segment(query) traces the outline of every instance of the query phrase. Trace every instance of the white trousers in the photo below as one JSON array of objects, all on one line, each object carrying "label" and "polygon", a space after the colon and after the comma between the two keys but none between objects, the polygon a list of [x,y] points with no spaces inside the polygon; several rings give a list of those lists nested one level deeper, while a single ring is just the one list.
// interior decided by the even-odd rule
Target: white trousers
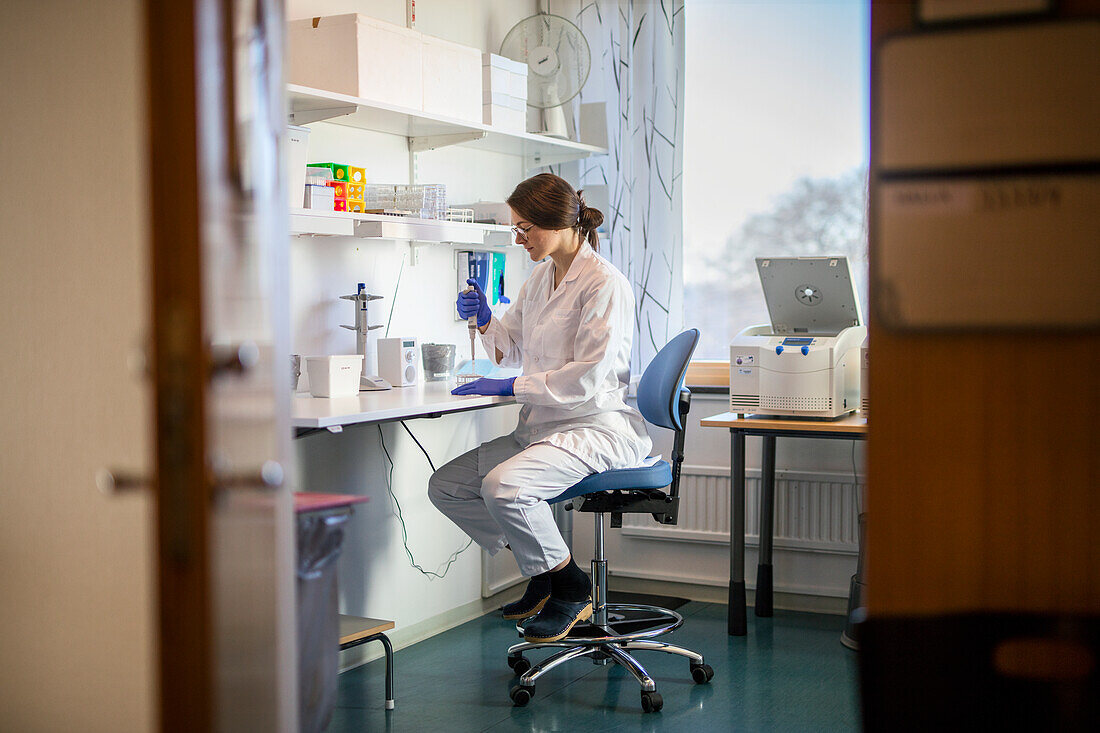
[{"label": "white trousers", "polygon": [[554,521],[552,509],[546,502],[595,471],[565,449],[545,443],[536,443],[524,449],[510,434],[484,444],[460,456],[438,469],[429,480],[428,495],[433,504],[490,554],[496,554],[507,544],[511,548],[522,574],[529,577],[546,572],[568,559],[570,551]]}]

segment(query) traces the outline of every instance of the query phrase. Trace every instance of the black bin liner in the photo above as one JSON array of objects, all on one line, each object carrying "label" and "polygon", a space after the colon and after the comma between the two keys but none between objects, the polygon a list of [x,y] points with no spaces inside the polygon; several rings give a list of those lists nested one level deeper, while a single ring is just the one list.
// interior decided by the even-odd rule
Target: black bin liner
[{"label": "black bin liner", "polygon": [[344,533],[343,526],[351,515],[351,508],[297,514],[297,587],[300,730],[309,733],[323,731],[329,723],[336,703],[337,689],[339,624],[336,561],[340,554]]}]

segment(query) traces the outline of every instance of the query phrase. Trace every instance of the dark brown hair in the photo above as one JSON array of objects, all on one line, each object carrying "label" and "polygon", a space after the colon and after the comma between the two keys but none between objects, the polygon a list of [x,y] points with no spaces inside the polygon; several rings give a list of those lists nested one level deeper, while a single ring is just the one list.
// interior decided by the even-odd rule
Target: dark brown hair
[{"label": "dark brown hair", "polygon": [[604,222],[603,212],[585,205],[582,191],[575,191],[567,181],[553,174],[542,173],[520,182],[505,202],[525,220],[541,228],[550,230],[573,229],[580,233],[587,240],[594,250],[598,251],[599,241],[596,229]]}]

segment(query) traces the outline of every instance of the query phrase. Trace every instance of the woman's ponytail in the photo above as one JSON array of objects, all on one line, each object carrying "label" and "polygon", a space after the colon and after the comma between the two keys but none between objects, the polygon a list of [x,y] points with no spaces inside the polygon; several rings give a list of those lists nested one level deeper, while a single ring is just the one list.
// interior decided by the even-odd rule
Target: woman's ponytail
[{"label": "woman's ponytail", "polygon": [[594,251],[598,251],[599,247],[599,239],[597,229],[604,221],[604,215],[600,210],[587,206],[584,202],[583,195],[583,191],[578,191],[577,194],[580,201],[580,210],[578,220],[578,228],[583,236],[587,239]]}]

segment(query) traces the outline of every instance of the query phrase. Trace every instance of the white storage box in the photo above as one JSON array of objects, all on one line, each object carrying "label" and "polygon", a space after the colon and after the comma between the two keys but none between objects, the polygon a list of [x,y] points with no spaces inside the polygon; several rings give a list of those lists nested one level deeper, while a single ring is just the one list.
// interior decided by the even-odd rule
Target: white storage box
[{"label": "white storage box", "polygon": [[482,57],[482,75],[483,91],[491,91],[495,93],[501,93],[521,99],[526,103],[527,95],[527,79],[528,69],[527,65],[495,54],[485,53]]},{"label": "white storage box", "polygon": [[415,110],[423,110],[422,55],[422,33],[359,14],[353,13],[293,21],[288,24],[286,75],[289,83],[336,92]]},{"label": "white storage box", "polygon": [[305,187],[305,193],[304,208],[313,210],[334,211],[335,195],[335,190],[332,186],[325,185],[307,184]]},{"label": "white storage box", "polygon": [[289,206],[293,208],[301,208],[303,204],[306,180],[306,166],[308,158],[308,142],[310,130],[304,127],[288,126],[287,145],[288,184]]},{"label": "white storage box", "polygon": [[474,221],[480,223],[493,223],[503,225],[511,225],[511,210],[507,203],[503,202],[493,202],[479,201],[479,202],[467,204],[457,204],[456,208],[473,210],[474,214]]},{"label": "white storage box", "polygon": [[477,123],[482,119],[479,104],[482,89],[481,50],[429,36],[422,36],[422,62],[423,94],[422,109],[427,112]]},{"label": "white storage box", "polygon": [[524,132],[526,128],[526,101],[505,94],[485,91],[483,95],[483,123],[504,130],[519,132]]},{"label": "white storage box", "polygon": [[363,355],[330,355],[328,356],[312,356],[306,357],[307,370],[310,392],[314,397],[341,397],[356,396],[359,391],[363,360]]}]

